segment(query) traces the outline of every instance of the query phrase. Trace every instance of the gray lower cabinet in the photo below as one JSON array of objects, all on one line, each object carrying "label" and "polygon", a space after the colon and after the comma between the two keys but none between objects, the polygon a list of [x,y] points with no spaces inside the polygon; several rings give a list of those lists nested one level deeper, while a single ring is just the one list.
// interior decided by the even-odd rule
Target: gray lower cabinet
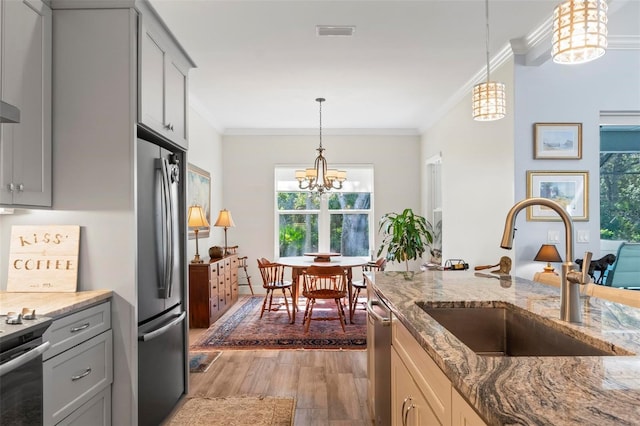
[{"label": "gray lower cabinet", "polygon": [[110,318],[110,301],[99,305],[81,310],[55,320],[43,337],[51,343],[51,348],[43,355],[43,395],[44,425],[111,425],[111,386],[113,379],[113,363],[112,334]]}]

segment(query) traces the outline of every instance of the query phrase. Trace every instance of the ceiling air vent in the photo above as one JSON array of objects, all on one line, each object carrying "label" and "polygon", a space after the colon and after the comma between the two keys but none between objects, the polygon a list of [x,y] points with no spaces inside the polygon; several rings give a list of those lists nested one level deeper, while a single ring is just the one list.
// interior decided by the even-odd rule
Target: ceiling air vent
[{"label": "ceiling air vent", "polygon": [[318,36],[345,36],[349,37],[354,35],[355,30],[355,26],[338,26],[320,25],[316,25],[316,31]]}]

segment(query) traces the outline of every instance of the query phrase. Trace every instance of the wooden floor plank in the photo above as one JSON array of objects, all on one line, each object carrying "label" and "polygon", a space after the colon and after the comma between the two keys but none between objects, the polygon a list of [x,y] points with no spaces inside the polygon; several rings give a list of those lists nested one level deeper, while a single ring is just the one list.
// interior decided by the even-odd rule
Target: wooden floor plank
[{"label": "wooden floor plank", "polygon": [[300,378],[297,390],[297,400],[296,407],[305,408],[318,408],[327,409],[327,391],[325,371],[325,367],[301,367],[299,372]]},{"label": "wooden floor plank", "polygon": [[358,397],[355,381],[352,374],[348,373],[327,374],[327,390],[329,413],[329,420],[356,420],[360,419],[361,415],[360,403]]},{"label": "wooden floor plank", "polygon": [[250,361],[248,361],[249,367],[240,387],[239,391],[241,394],[252,395],[261,395],[265,394],[269,386],[269,383],[274,374],[275,367],[275,358],[271,357],[266,357],[256,356]]},{"label": "wooden floor plank", "polygon": [[327,413],[327,409],[296,409],[294,421],[294,426],[328,426],[329,422]]}]

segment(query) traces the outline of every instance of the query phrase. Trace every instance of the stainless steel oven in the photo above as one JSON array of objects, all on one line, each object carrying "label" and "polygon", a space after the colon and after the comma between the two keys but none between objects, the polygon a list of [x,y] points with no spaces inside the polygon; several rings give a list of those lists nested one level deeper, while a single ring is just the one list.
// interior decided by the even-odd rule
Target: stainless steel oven
[{"label": "stainless steel oven", "polygon": [[368,373],[369,387],[369,401],[372,406],[374,425],[385,426],[391,425],[391,311],[378,296],[368,281],[367,288],[368,299],[367,306],[368,319],[367,330]]},{"label": "stainless steel oven", "polygon": [[50,346],[49,342],[43,342],[42,335],[52,320],[38,320],[38,322],[25,325],[18,325],[6,324],[3,320],[0,329],[0,425],[23,426],[41,425],[43,421],[43,368],[42,355]]}]

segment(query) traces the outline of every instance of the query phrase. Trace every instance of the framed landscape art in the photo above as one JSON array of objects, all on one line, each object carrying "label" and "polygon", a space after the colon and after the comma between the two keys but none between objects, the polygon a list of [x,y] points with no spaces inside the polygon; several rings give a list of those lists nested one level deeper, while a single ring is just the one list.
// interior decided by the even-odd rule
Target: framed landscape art
[{"label": "framed landscape art", "polygon": [[[209,172],[208,172],[190,163],[188,164],[187,179],[187,208],[195,204],[199,205],[203,208],[208,222],[211,226],[211,205],[210,201],[211,197],[211,178]],[[205,238],[210,236],[210,227],[205,229],[200,229],[198,234],[199,238]],[[188,239],[195,239],[195,231],[189,228],[188,235]]]},{"label": "framed landscape art", "polygon": [[[558,203],[565,208],[574,221],[588,221],[588,171],[527,171],[527,198],[537,197],[550,199]],[[544,206],[537,206],[532,206],[527,209],[527,220],[532,221],[560,221],[561,219],[555,211]]]},{"label": "framed landscape art", "polygon": [[582,155],[582,123],[534,123],[534,159],[581,159]]}]

